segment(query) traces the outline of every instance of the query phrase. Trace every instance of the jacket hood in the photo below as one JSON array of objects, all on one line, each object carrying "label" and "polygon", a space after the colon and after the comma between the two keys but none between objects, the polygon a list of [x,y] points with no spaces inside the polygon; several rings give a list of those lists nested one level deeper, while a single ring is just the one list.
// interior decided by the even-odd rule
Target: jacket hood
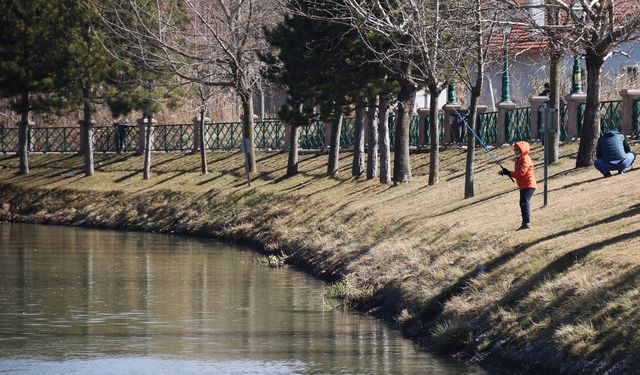
[{"label": "jacket hood", "polygon": [[523,157],[529,154],[530,148],[530,144],[529,146],[528,142],[522,141],[520,141],[515,143],[514,148],[518,148],[521,152],[522,156]]},{"label": "jacket hood", "polygon": [[608,131],[601,136],[606,137],[613,137],[617,135],[621,134],[617,129],[613,129]]}]

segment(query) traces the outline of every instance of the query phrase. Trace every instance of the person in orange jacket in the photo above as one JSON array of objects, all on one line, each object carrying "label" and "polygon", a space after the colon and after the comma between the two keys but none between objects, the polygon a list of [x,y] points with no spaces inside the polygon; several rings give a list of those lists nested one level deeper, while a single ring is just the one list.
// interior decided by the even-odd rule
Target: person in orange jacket
[{"label": "person in orange jacket", "polygon": [[522,219],[522,225],[518,230],[528,229],[531,227],[530,220],[530,201],[537,187],[533,164],[529,154],[530,146],[527,142],[522,141],[514,143],[515,163],[515,171],[510,171],[504,167],[498,174],[509,176],[515,178],[517,184],[520,191],[520,204]]}]

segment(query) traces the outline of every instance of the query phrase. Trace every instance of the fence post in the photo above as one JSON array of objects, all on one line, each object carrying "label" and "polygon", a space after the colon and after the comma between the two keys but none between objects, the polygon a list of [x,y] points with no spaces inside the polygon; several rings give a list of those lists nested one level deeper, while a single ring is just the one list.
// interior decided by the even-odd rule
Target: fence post
[{"label": "fence post", "polygon": [[426,146],[426,140],[427,136],[426,135],[428,131],[427,122],[427,118],[431,110],[427,108],[420,108],[416,111],[418,112],[419,120],[418,131],[419,129],[418,136],[418,146],[422,145]]},{"label": "fence post", "polygon": [[579,137],[578,130],[578,114],[579,108],[581,104],[586,103],[586,93],[573,93],[566,96],[567,104],[567,124],[568,140],[574,140]]},{"label": "fence post", "polygon": [[633,135],[634,127],[634,102],[640,99],[640,90],[636,89],[624,89],[619,92],[622,98],[622,133],[626,135]]},{"label": "fence post", "polygon": [[[138,132],[139,144],[137,152],[139,154],[143,154],[145,145],[146,131],[145,126],[148,118],[144,117],[137,120],[138,128]],[[153,144],[155,129],[152,128],[150,136],[150,146],[153,151]],[[152,127],[157,126],[157,121],[154,117],[152,120]]]},{"label": "fence post", "polygon": [[[457,104],[446,104],[444,108],[444,119],[443,123],[444,131],[444,144],[450,143],[454,142],[453,141],[451,133],[452,123],[452,119],[456,119],[452,115],[455,111],[459,111],[461,107]],[[455,136],[458,137],[458,135]]]},{"label": "fence post", "polygon": [[507,120],[507,113],[517,107],[515,103],[508,101],[510,102],[501,102],[497,104],[498,114],[497,130],[496,145],[498,147],[506,143],[507,139],[506,136]]},{"label": "fence post", "polygon": [[534,140],[539,139],[538,131],[541,118],[540,108],[545,106],[549,98],[548,96],[533,96],[530,98],[531,110],[530,124],[531,134],[531,139]]}]

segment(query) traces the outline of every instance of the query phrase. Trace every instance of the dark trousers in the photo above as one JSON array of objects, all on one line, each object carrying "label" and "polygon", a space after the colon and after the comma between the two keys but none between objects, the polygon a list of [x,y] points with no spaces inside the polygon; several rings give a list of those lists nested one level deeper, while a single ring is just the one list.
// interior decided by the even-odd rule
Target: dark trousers
[{"label": "dark trousers", "polygon": [[519,202],[521,210],[522,219],[522,223],[525,224],[530,223],[530,200],[534,193],[535,189],[531,188],[520,189],[520,200]]}]

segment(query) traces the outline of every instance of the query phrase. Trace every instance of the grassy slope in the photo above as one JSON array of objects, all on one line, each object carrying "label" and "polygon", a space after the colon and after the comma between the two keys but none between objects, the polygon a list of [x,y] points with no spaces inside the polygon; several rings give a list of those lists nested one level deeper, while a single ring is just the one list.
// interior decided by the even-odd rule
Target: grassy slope
[{"label": "grassy slope", "polygon": [[[89,179],[80,176],[82,157],[65,155],[33,155],[33,173],[27,177],[16,175],[17,158],[0,157],[0,181],[8,183],[0,195],[3,210],[67,223],[83,218],[96,225],[154,230],[171,230],[253,240],[268,250],[289,252],[315,272],[344,278],[351,301],[367,309],[381,306],[411,333],[435,332],[444,346],[457,345],[460,339],[486,353],[510,350],[511,356],[545,360],[552,353],[555,360],[600,358],[636,360],[640,352],[639,322],[640,318],[640,196],[640,175],[637,171],[603,180],[594,169],[573,170],[577,144],[562,146],[562,161],[550,168],[549,207],[542,208],[542,183],[532,200],[532,231],[514,232],[520,223],[517,188],[506,178],[497,176],[498,167],[479,149],[476,167],[476,198],[463,200],[464,149],[449,149],[442,153],[440,185],[427,187],[428,154],[412,155],[414,182],[396,187],[381,186],[374,181],[350,178],[350,153],[341,158],[343,169],[337,177],[324,177],[327,156],[306,155],[301,158],[301,175],[284,180],[286,154],[261,154],[258,158],[260,173],[250,189],[244,184],[241,154],[211,153],[209,175],[199,174],[198,155],[154,154],[153,179],[143,182],[140,171],[142,157],[122,155],[97,155],[98,173]],[[31,207],[21,206],[10,186],[53,189],[48,195],[32,192],[24,200],[33,200]],[[534,145],[533,154],[538,180],[542,179],[542,146]],[[496,156],[512,167],[510,147],[496,150]],[[76,203],[55,203],[74,198]],[[68,177],[71,170],[79,176]]]}]

